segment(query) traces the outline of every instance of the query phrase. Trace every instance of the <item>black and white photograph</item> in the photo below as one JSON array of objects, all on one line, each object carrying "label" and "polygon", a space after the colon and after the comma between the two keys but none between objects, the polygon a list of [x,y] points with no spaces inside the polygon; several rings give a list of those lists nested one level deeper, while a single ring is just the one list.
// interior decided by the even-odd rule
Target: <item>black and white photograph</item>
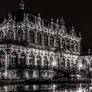
[{"label": "black and white photograph", "polygon": [[33,0],[0,0],[0,92],[91,92],[92,90],[92,8],[90,5],[90,1],[89,4],[85,2],[67,1],[62,0],[60,1],[56,0],[51,1],[51,0],[48,1],[44,0],[43,1],[37,0],[39,1]]}]

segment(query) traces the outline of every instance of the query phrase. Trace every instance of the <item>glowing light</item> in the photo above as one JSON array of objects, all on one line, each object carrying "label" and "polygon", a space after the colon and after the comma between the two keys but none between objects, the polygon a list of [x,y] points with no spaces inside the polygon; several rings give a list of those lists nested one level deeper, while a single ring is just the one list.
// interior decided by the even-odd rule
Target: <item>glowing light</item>
[{"label": "glowing light", "polygon": [[84,67],[83,66],[80,62],[79,67],[80,68]]},{"label": "glowing light", "polygon": [[58,64],[55,62],[56,61],[52,62],[52,66],[56,66]]},{"label": "glowing light", "polygon": [[80,89],[76,92],[84,92],[83,89],[79,88]]},{"label": "glowing light", "polygon": [[53,88],[56,88],[56,86],[57,85],[53,84]]}]

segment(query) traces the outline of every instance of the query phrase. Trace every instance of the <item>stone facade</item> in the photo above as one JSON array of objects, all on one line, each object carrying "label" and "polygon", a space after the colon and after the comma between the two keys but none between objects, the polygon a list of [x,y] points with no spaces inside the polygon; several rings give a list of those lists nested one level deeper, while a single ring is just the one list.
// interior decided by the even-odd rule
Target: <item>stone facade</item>
[{"label": "stone facade", "polygon": [[29,12],[25,12],[25,10],[22,5],[18,12],[12,12],[8,14],[8,16],[3,18],[3,22],[0,25],[0,74],[0,80],[1,78],[16,79],[23,79],[28,78],[26,79],[40,78],[44,79],[53,78],[53,77],[55,73],[53,69],[53,68],[60,69],[61,67],[62,66],[66,68],[68,68],[68,66],[73,67],[71,66],[75,65],[77,66],[78,61],[79,63],[80,55],[80,51],[81,37],[82,36],[78,37],[75,32],[74,28],[73,26],[68,34],[67,29],[65,25],[64,20],[63,18],[55,20],[57,21],[55,22],[54,23],[52,18],[51,21],[41,18],[40,14],[38,14],[38,16],[31,15]]}]

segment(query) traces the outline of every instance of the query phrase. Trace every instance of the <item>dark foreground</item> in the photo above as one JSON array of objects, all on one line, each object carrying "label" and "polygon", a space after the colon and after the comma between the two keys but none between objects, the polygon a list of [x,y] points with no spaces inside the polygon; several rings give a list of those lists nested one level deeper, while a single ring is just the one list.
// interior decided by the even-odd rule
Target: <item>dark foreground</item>
[{"label": "dark foreground", "polygon": [[60,84],[56,83],[53,83],[49,84],[27,84],[29,85],[23,84],[16,84],[10,85],[12,84],[8,85],[4,85],[0,86],[0,92],[92,92],[92,85],[89,83],[77,83],[79,84],[71,83],[73,84],[66,83],[62,83]]},{"label": "dark foreground", "polygon": [[6,85],[11,84],[46,84],[59,83],[57,84],[66,83],[71,83],[69,84],[76,83],[91,83],[91,79],[66,79],[63,78],[63,79],[54,80],[56,79],[51,80],[40,80],[36,79],[26,80],[18,80],[10,79],[12,80],[6,79],[0,80],[0,85],[4,85],[8,84]]}]

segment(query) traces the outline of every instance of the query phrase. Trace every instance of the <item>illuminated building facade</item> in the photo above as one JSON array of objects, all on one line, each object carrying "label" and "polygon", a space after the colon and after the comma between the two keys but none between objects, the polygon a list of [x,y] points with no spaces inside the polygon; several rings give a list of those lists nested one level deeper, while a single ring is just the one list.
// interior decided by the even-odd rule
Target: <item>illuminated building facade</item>
[{"label": "illuminated building facade", "polygon": [[71,66],[76,66],[77,68],[78,63],[79,58],[80,60],[80,52],[81,36],[78,37],[75,32],[74,29],[74,27],[73,26],[68,34],[63,18],[55,20],[57,21],[55,22],[54,23],[52,18],[51,21],[45,20],[43,17],[42,19],[39,13],[38,16],[31,15],[31,13],[25,11],[23,2],[21,2],[20,7],[21,8],[17,11],[9,13],[8,16],[4,17],[2,22],[0,25],[0,79],[4,78],[7,79],[40,79],[51,79],[55,75],[54,68],[57,69],[61,69],[62,66],[66,68],[73,67]]}]

